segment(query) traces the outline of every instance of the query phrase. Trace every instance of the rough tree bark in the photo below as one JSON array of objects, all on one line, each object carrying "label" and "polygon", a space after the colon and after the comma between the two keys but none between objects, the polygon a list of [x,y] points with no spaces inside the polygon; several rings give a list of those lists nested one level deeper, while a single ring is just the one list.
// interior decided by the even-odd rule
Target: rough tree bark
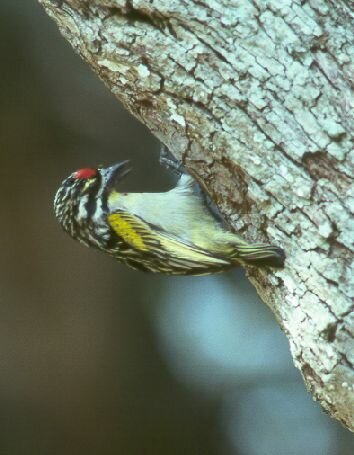
[{"label": "rough tree bark", "polygon": [[309,390],[327,411],[350,429],[354,431],[354,400],[353,289],[351,281],[353,189],[350,185],[352,176],[354,101],[353,91],[354,73],[354,7],[350,0],[66,0],[40,0],[65,37],[127,108],[155,134],[190,171],[197,175],[227,220],[249,240],[273,242],[282,246],[288,255],[285,270],[249,270],[248,274],[262,298],[270,307],[288,337],[295,365],[300,369]]}]

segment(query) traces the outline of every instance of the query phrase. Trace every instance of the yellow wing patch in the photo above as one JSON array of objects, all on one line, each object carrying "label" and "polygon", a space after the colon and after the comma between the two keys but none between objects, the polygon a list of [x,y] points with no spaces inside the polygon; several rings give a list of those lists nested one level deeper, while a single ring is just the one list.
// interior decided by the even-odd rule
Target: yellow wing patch
[{"label": "yellow wing patch", "polygon": [[224,267],[230,265],[228,261],[210,255],[205,251],[198,248],[193,245],[189,245],[174,237],[165,232],[153,231],[151,227],[137,216],[129,214],[125,212],[116,212],[108,216],[108,222],[116,234],[135,249],[148,253],[172,266],[172,262],[177,267],[182,267],[191,269],[195,268]]},{"label": "yellow wing patch", "polygon": [[143,223],[140,224],[138,220],[133,216],[128,215],[124,213],[114,213],[108,216],[108,221],[113,230],[117,233],[117,235],[123,238],[125,242],[126,242],[135,248],[144,251],[148,251],[149,249],[145,243],[143,238],[144,234],[144,228]]}]

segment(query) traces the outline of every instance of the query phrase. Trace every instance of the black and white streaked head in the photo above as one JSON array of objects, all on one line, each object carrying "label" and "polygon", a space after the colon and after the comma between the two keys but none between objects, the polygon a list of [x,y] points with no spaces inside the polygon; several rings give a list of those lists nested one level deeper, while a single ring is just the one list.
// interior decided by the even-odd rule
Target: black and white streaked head
[{"label": "black and white streaked head", "polygon": [[111,189],[115,187],[119,181],[129,173],[130,169],[128,161],[124,161],[107,168],[84,168],[74,172],[62,182],[55,196],[54,203],[54,209],[55,215],[63,229],[73,238],[85,245],[101,249],[106,249],[111,237],[111,230],[107,220],[107,198]]}]

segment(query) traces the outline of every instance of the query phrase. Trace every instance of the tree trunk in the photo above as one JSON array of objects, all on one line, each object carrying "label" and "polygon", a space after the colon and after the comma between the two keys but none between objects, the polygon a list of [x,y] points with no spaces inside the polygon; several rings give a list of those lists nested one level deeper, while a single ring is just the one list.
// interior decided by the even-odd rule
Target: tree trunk
[{"label": "tree trunk", "polygon": [[353,208],[352,174],[354,109],[354,48],[353,5],[350,0],[193,0],[66,0],[39,0],[54,19],[65,37],[126,107],[155,134],[202,184],[233,228],[250,241],[269,241],[283,247],[287,256],[284,270],[249,270],[248,275],[261,297],[272,310],[288,337],[295,365],[300,369],[309,390],[327,411],[350,429],[354,431],[354,398],[353,289],[350,282],[353,235],[351,215]]}]

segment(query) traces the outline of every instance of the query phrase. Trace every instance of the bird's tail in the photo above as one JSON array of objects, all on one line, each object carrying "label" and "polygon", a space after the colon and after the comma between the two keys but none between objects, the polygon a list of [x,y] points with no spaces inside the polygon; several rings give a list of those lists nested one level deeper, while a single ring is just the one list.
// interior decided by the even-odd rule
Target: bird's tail
[{"label": "bird's tail", "polygon": [[258,266],[262,267],[267,266],[280,268],[284,266],[285,255],[284,251],[280,248],[272,245],[266,244],[244,244],[236,246],[235,251],[234,257],[235,261],[240,260],[250,265]]}]

